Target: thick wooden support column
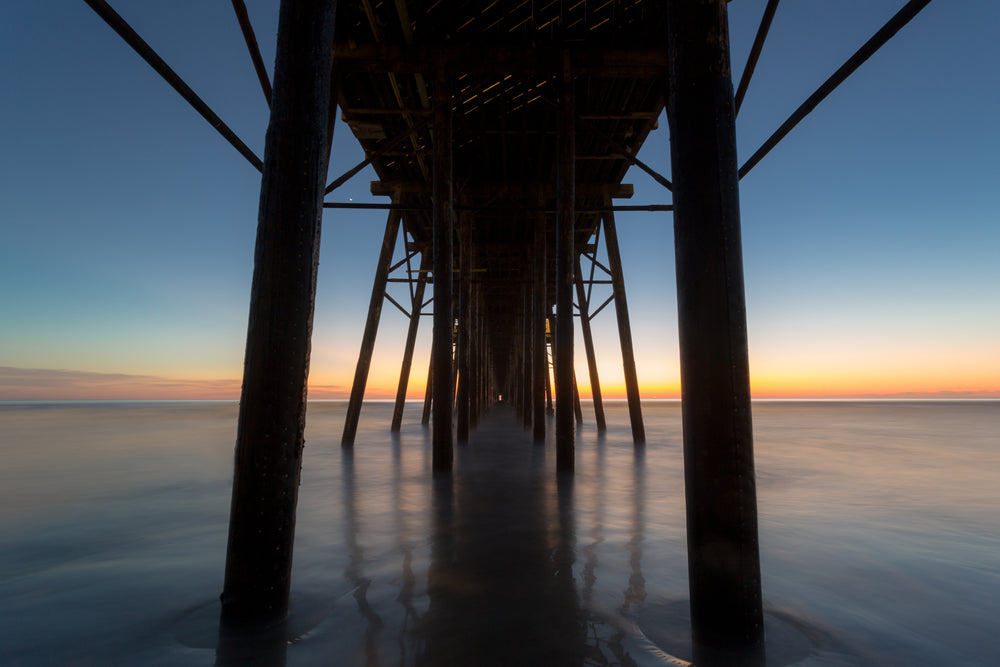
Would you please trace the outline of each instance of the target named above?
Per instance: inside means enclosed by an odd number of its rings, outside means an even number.
[[[605,240],[608,256],[623,362],[624,378],[634,444],[645,444],[645,435],[630,324],[618,239],[613,212],[607,211],[603,217]]]
[[[575,439],[574,406],[575,399],[573,315],[575,203],[575,114],[572,81],[567,60],[564,65],[559,101],[557,145],[558,149],[556,263],[556,307],[557,311],[555,357],[556,431],[557,470],[573,470],[575,465]]]
[[[584,286],[580,261],[578,254],[575,261],[575,281],[580,314],[580,321],[588,364],[588,368],[597,427],[599,433],[606,432],[606,424],[595,352],[590,323],[589,306]]]
[[[469,437],[471,402],[470,397],[472,304],[471,276],[472,266],[471,256],[472,252],[472,220],[466,213],[460,221],[460,253],[459,268],[460,286],[459,305],[458,380],[456,407],[456,418],[457,442],[467,444]]]
[[[726,0],[668,0],[668,38],[671,90],[668,103],[674,194],[674,219],[680,344],[689,573],[694,661],[700,667],[765,664],[748,359],[741,248],[733,92],[729,64]]]
[[[574,367],[573,376],[573,385],[574,413],[577,425],[582,425],[584,420],[581,401],[579,392],[577,379]]]
[[[479,417],[482,407],[483,390],[482,385],[482,360],[481,327],[479,307],[480,302],[479,291],[476,286],[472,286],[471,317],[472,327],[470,333],[470,429],[477,429]]]
[[[421,425],[425,426],[430,423],[431,413],[431,408],[433,400],[433,373],[434,365],[433,342],[428,368],[427,378],[425,388],[425,394],[422,411],[421,421]]]
[[[389,272],[400,224],[400,213],[390,211],[388,217],[371,294],[368,313],[349,401],[342,440],[342,447],[351,447],[354,443],[379,324]]]
[[[537,444],[544,443],[546,432],[545,399],[548,368],[546,345],[547,280],[546,271],[546,238],[545,213],[540,213],[535,221],[533,259],[533,384],[532,390],[533,402],[533,441]]]
[[[242,392],[235,455],[235,465],[222,608],[223,626],[255,625],[279,622],[287,616],[296,508],[304,435],[308,368],[313,315],[324,183],[329,155],[330,79],[335,4],[287,0],[281,1],[272,105],[266,140]]]
[[[545,376],[546,386],[546,409],[548,415],[554,415],[553,390],[552,384],[555,371],[555,320],[551,305],[547,310],[547,325],[549,329],[547,344],[546,372]]]
[[[526,281],[523,289],[522,326],[522,356],[521,371],[523,427],[527,430],[532,428],[533,412],[533,368],[534,356],[532,346],[533,338],[532,333],[533,305],[531,283]],[[526,269],[522,275],[527,275]]]
[[[415,345],[421,314],[428,273],[431,265],[431,253],[425,249],[421,253],[421,260],[419,269],[418,280],[412,299],[409,324],[404,349],[404,353],[391,426],[391,432],[400,432],[401,424],[405,405],[405,401]]]
[[[454,228],[452,202],[451,103],[444,63],[438,62],[434,91],[433,199],[434,289],[432,368],[432,415],[432,467],[436,470],[451,470],[453,455],[453,406],[454,394],[453,361],[453,309],[452,292],[453,270],[453,240]]]

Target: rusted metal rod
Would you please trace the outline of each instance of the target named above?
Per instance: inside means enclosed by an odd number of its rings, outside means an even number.
[[[375,159],[388,152],[411,136],[416,132],[420,131],[430,123],[431,119],[427,118],[394,137],[371,153],[366,155],[365,159],[333,181],[325,188],[325,193],[328,194],[342,185],[366,167]]]
[[[631,164],[639,168],[650,176],[658,183],[668,190],[672,190],[673,186],[671,181],[656,171],[646,163],[642,161],[626,146],[619,146],[615,143],[614,139],[598,128],[592,122],[581,121],[581,124],[585,126],[588,133],[601,139],[608,146],[613,149],[620,148],[621,150],[616,152],[624,159]]]
[[[764,143],[739,169],[738,175],[741,179],[755,166],[802,120],[810,113],[831,93],[892,37],[924,8],[929,4],[931,0],[911,0],[896,14],[807,99]]]
[[[266,142],[242,390],[237,431],[233,485],[221,618],[223,627],[270,625],[287,617],[297,497],[304,440],[307,382],[318,261],[322,194],[329,153],[330,75],[335,13],[333,4],[293,0],[281,1],[275,67],[275,88]]]
[[[680,349],[689,582],[694,663],[702,667],[764,667],[765,660],[745,305],[740,234],[737,159],[728,38],[726,0],[667,0],[667,28],[672,90],[668,105],[675,210],[674,222]]]
[[[738,114],[763,47],[778,4],[780,0],[768,0],[764,13],[739,83],[735,97],[735,109]]]
[[[105,0],[84,0],[108,25],[120,35],[137,54],[141,57],[203,117],[224,138],[260,172],[263,168],[263,163],[253,152],[183,80],[165,62]],[[327,134],[325,129],[323,135]]]
[[[235,12],[256,73],[258,77],[266,102],[270,107],[272,92],[270,82],[248,14],[244,0],[231,0]]]

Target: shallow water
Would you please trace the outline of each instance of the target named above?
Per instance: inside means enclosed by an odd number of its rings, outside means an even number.
[[[556,476],[553,446],[537,449],[518,428],[507,432],[505,412],[493,411],[458,454],[452,483],[435,483],[430,473],[430,442],[412,407],[398,439],[387,433],[391,404],[366,403],[353,455],[345,456],[339,446],[345,403],[310,403],[296,542],[289,638],[276,646],[277,664],[665,664],[665,652],[689,660],[680,416],[676,402],[644,402],[648,446],[633,448],[625,404],[609,403],[607,436],[597,437],[591,417],[578,433],[577,472],[571,480]],[[759,402],[754,407],[763,579],[770,665],[998,665],[1000,655],[1000,402]],[[217,596],[221,592],[237,407],[230,403],[0,404],[0,665],[208,665],[216,663]]]

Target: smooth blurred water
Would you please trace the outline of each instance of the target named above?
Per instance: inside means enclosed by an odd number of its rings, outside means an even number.
[[[457,456],[455,477],[443,484],[431,476],[429,438],[413,405],[399,437],[388,434],[391,404],[366,403],[353,455],[340,449],[344,402],[310,403],[296,539],[289,645],[281,644],[279,661],[289,665],[418,664],[664,664],[663,651],[687,659],[687,594],[680,411],[677,402],[644,402],[648,445],[634,449],[624,403],[607,404],[609,432],[598,438],[590,414],[578,434],[576,475],[569,479],[556,476],[553,446],[536,447],[501,408],[487,417]],[[758,402],[753,406],[769,663],[811,665],[999,665],[1000,648],[1000,402]],[[232,403],[69,403],[0,405],[0,665],[208,665],[216,663],[217,601],[222,585],[237,406]]]

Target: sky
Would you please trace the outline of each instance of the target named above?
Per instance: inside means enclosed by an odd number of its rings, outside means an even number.
[[[241,379],[260,181],[258,173],[80,0],[0,3],[0,341],[0,400],[238,398]],[[1000,171],[999,4],[993,0],[935,0],[790,134],[740,185],[752,389],[755,397],[1000,396]],[[740,159],[745,160],[823,81],[905,3],[901,0],[790,0],[780,5],[736,126]],[[268,111],[229,2],[112,0],[112,5],[258,155],[262,155]],[[310,398],[344,398],[352,382],[386,213],[327,210],[324,220],[310,375]],[[679,363],[671,218],[669,213],[619,213],[618,226],[642,396],[668,399],[679,395]],[[394,396],[406,327],[404,315],[385,304],[366,397]],[[609,307],[593,321],[604,396],[624,396],[615,317]],[[737,0],[729,4],[734,77],[741,73],[766,0]],[[273,62],[278,2],[254,0],[247,3],[268,68]],[[329,175],[339,175],[364,157],[345,125],[337,124]],[[669,176],[668,126],[663,117],[639,156]],[[430,318],[424,319],[413,366],[409,395],[422,396],[430,345]],[[632,203],[669,203],[669,194],[635,168],[624,179],[636,187]],[[367,169],[327,199],[384,202],[367,194],[374,173]],[[576,369],[584,396],[590,392],[579,332]]]

